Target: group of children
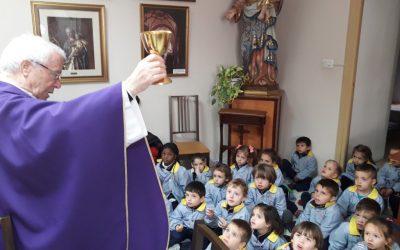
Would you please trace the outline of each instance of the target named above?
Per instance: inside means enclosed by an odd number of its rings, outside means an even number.
[[[354,148],[352,159],[348,162],[344,174],[338,162],[331,160],[326,161],[319,175],[316,160],[311,150],[311,140],[306,137],[301,137],[296,140],[296,150],[292,155],[291,160],[281,160],[275,151],[271,149],[263,150],[258,156],[252,146],[240,145],[235,149],[232,167],[219,162],[211,170],[206,164],[205,158],[193,157],[191,170],[179,165],[179,150],[173,142],[165,144],[161,153],[161,158],[156,168],[166,199],[167,208],[170,219],[170,247],[192,237],[195,220],[204,219],[205,223],[218,234],[229,249],[300,249],[304,250],[337,249],[398,249],[397,245],[393,243],[391,223],[379,217],[384,207],[383,197],[388,199],[393,212],[398,212],[398,197],[400,186],[400,148],[393,148],[390,152],[389,161],[378,172],[372,160],[372,154],[368,147],[361,145]],[[303,191],[297,206],[291,197],[292,190]],[[291,231],[290,239],[284,235],[284,228]],[[298,217],[293,226],[291,213]],[[348,186],[344,190],[343,183]],[[299,209],[303,205],[304,211]]]

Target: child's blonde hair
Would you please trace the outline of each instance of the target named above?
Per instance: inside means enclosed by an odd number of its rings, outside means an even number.
[[[335,160],[330,160],[332,159],[328,160],[327,160],[324,165],[326,166],[329,163],[331,163],[335,165],[336,167],[336,173],[338,177],[341,176],[342,172],[342,168],[339,163]]]
[[[248,187],[246,183],[245,183],[243,179],[239,178],[235,179],[234,179],[228,183],[227,187],[239,187],[242,191],[244,196],[247,197],[248,191]]]
[[[393,231],[391,222],[382,217],[378,216],[377,216],[368,220],[365,225],[364,228],[365,229],[368,224],[372,224],[374,225],[381,230],[386,240],[391,244]],[[364,229],[364,233],[365,235],[365,231]]]
[[[294,234],[297,233],[304,235],[315,240],[315,247],[319,250],[323,249],[324,239],[322,233],[318,225],[308,221],[303,221],[295,226],[292,231],[291,238],[293,239]]]
[[[248,222],[244,220],[240,219],[231,219],[233,220],[229,223],[232,224],[236,225],[242,232],[240,239],[241,237],[241,242],[247,243],[250,239],[251,238],[252,232],[251,228]]]

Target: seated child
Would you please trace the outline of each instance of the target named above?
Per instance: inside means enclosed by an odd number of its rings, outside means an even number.
[[[174,208],[178,205],[180,200],[184,198],[184,191],[187,184],[192,181],[191,173],[184,166],[180,166],[178,158],[179,154],[178,147],[173,143],[166,143],[163,147],[161,155],[161,160],[156,166],[156,170],[164,193],[167,198],[171,203],[173,208]]]
[[[192,165],[192,172],[193,180],[196,180],[201,182],[205,185],[210,179],[212,174],[209,168],[206,164],[206,160],[204,157],[197,155],[192,158],[191,167]]]
[[[296,141],[296,151],[292,154],[291,158],[291,162],[285,159],[282,162],[281,169],[284,175],[295,183],[289,186],[293,189],[295,189],[298,191],[305,191],[309,189],[310,183],[312,179],[317,175],[317,162],[311,150],[311,140],[307,137],[299,137]]]
[[[277,248],[277,250],[322,250],[324,241],[324,239],[320,229],[317,225],[313,223],[308,221],[304,221],[304,222],[297,224],[293,229],[291,233],[291,238],[293,239],[289,242]]]
[[[287,242],[286,241],[283,236],[284,227],[277,211],[275,207],[264,204],[260,204],[256,205],[253,209],[250,221],[250,223],[253,233],[249,242],[246,249],[248,250],[259,249],[275,249],[280,246]]]
[[[376,216],[380,216],[381,210],[380,205],[376,201],[369,198],[363,198],[357,205],[355,214],[351,217],[350,222],[344,222],[331,233],[329,240],[329,250],[351,250],[357,243],[362,241],[362,233],[364,230],[365,223],[370,219]]]
[[[204,184],[198,181],[193,181],[188,184],[185,189],[185,197],[172,213],[170,217],[170,236],[169,247],[181,242],[186,239],[192,239],[193,230],[195,220],[200,220],[204,218],[205,214],[206,203],[204,202],[205,198],[205,189]]]
[[[244,204],[248,192],[248,188],[245,182],[241,179],[233,179],[227,186],[226,196],[226,200],[222,200],[216,207],[215,209],[207,208],[206,213],[205,222],[212,228],[220,228],[221,230],[214,230],[218,232],[222,230],[226,228],[229,222],[233,219],[241,219],[249,222],[250,215]]]
[[[213,179],[209,180],[205,186],[206,190],[206,194],[205,198],[206,200],[207,208],[215,209],[215,208],[220,201],[225,200],[226,194],[226,187],[228,183],[232,180],[232,173],[230,168],[226,165],[222,163],[217,163],[214,168],[213,173]]]
[[[346,219],[350,216],[355,213],[355,208],[360,200],[367,197],[372,199],[376,201],[380,204],[382,212],[384,205],[383,200],[379,193],[375,187],[376,180],[377,176],[377,171],[374,166],[366,163],[365,163],[358,166],[355,170],[355,185],[348,188],[342,193],[337,202],[341,210],[342,217]]]
[[[247,184],[251,183],[252,179],[252,171],[253,169],[251,164],[255,161],[256,157],[256,153],[254,148],[251,146],[242,145],[238,145],[235,150],[232,159],[234,163],[231,167],[233,179],[237,179],[240,178],[244,180],[246,184]]]
[[[399,246],[395,243],[393,243],[393,231],[392,227],[391,222],[381,217],[374,217],[365,224],[365,228],[363,233],[363,237],[364,241],[356,244],[352,249],[355,250],[392,250],[390,249],[398,250]]]
[[[249,191],[248,196],[245,202],[247,208],[250,212],[256,204],[263,203],[272,206],[276,208],[280,217],[282,218],[283,213],[286,209],[285,195],[282,189],[274,184],[276,179],[276,175],[274,169],[265,164],[262,163],[255,166],[252,173],[254,180],[249,186]]]
[[[355,174],[355,170],[357,166],[365,163],[374,164],[375,164],[373,160],[372,159],[372,153],[371,149],[367,146],[363,145],[359,144],[361,145],[358,145],[353,148],[352,157],[347,163],[345,168],[345,172],[342,175],[340,179],[341,181],[341,186],[342,190],[346,189],[350,186],[354,185]]]
[[[342,171],[340,166],[338,162],[334,160],[327,160],[321,170],[321,174],[315,177],[311,182],[308,192],[304,192],[301,194],[301,198],[298,203],[299,205],[304,206],[305,206],[310,199],[311,199],[314,192],[317,184],[322,178],[331,179],[338,183],[339,187],[339,194],[336,196],[339,197],[341,192],[340,188],[340,184],[339,175],[340,177]]]
[[[390,207],[393,213],[393,217],[397,218],[398,214],[400,199],[400,146],[392,147],[389,152],[389,160],[378,172],[378,182],[376,186],[380,193],[383,198],[388,198]]]
[[[228,225],[224,231],[220,238],[223,242],[228,248],[230,250],[242,250],[246,249],[246,246],[251,236],[251,229],[248,222],[244,220],[240,219],[233,219]],[[208,244],[210,245],[205,249],[207,250],[211,250],[212,248],[212,244]]]
[[[283,175],[279,167],[280,159],[279,155],[278,155],[274,149],[270,148],[271,149],[264,149],[261,153],[259,157],[258,163],[264,163],[268,165],[273,167],[276,173],[277,178],[274,184],[277,186],[281,186],[283,183]]]
[[[324,239],[328,238],[330,234],[343,220],[341,216],[339,207],[336,204],[336,197],[339,191],[339,186],[334,180],[330,179],[321,179],[318,183],[315,190],[313,199],[306,204],[305,210],[301,214],[297,220],[296,225],[304,221],[309,221],[314,223],[320,227]],[[326,241],[326,247],[328,244]]]

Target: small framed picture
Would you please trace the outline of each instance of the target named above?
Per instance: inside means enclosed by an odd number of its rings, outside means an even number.
[[[69,3],[44,2],[31,2],[31,6],[33,21],[33,29],[35,34],[41,36],[62,48],[66,54],[66,59],[62,73],[62,82],[68,83],[91,82],[108,82],[108,70],[105,33],[105,9],[104,5],[71,4]]]
[[[188,76],[188,66],[189,26],[189,7],[159,5],[141,4],[141,31],[168,30],[172,32],[170,44],[167,52],[164,56],[167,67],[167,72],[169,76]],[[142,46],[142,58],[148,55]]]

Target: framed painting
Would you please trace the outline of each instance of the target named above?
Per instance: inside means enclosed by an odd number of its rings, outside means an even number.
[[[167,67],[167,72],[169,76],[188,76],[188,58],[189,14],[189,7],[159,5],[141,4],[141,31],[168,30],[172,32],[170,44],[166,54],[164,56]],[[144,49],[142,44],[142,58],[148,54]]]
[[[45,2],[31,2],[31,7],[34,33],[52,42],[62,48],[66,54],[66,58],[62,73],[62,83],[93,82],[108,82],[108,68],[106,48],[105,27],[105,9],[104,5],[73,4],[67,3]]]

